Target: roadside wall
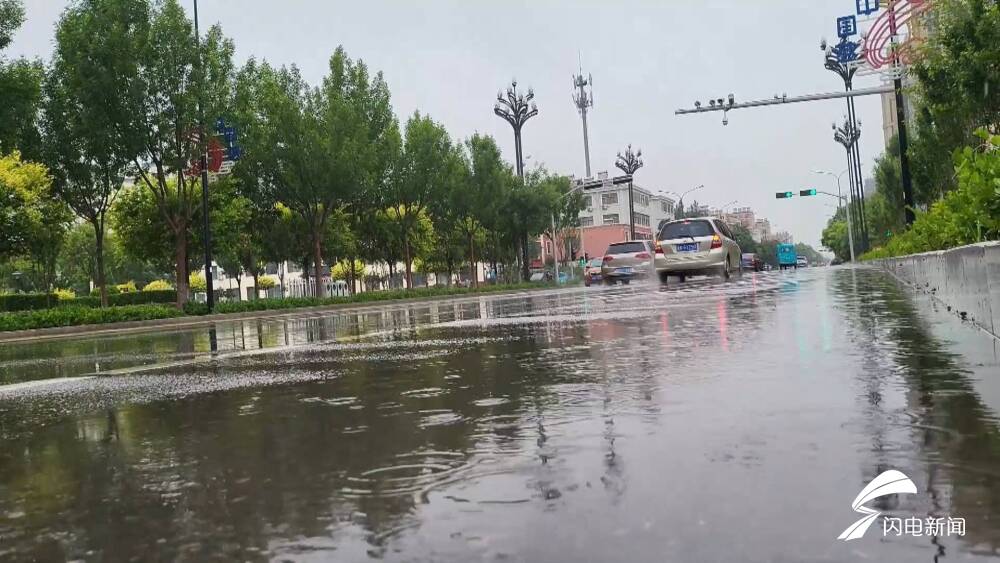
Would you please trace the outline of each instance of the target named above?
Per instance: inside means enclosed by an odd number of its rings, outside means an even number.
[[[937,297],[955,313],[975,323],[995,336],[1000,337],[1000,242],[990,242],[966,246],[944,251],[932,252],[875,261],[879,265],[904,281]]]

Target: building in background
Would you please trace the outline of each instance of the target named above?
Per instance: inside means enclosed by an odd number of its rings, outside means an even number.
[[[599,172],[597,178],[573,179],[573,187],[581,190],[585,205],[579,214],[582,252],[590,256],[602,256],[609,244],[630,238],[629,215],[629,193],[627,176],[610,177],[607,172]],[[675,200],[652,191],[637,184],[633,184],[635,230],[637,238],[651,239],[662,222],[673,219],[675,210]]]
[[[753,227],[751,229],[751,235],[754,240],[758,242],[762,242],[771,239],[771,226],[769,220],[765,218],[758,219],[755,219]]]

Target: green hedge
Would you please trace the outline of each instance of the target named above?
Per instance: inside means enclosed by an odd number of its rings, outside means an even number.
[[[106,308],[94,308],[83,306],[66,306],[41,310],[0,313],[0,331],[12,331],[67,326],[101,324],[118,322],[160,319],[182,316],[183,312],[175,307],[163,305],[132,305]]]
[[[55,294],[37,293],[31,294],[12,294],[0,295],[0,312],[11,312],[44,309],[57,306],[59,303],[59,299]]]
[[[299,308],[340,304],[355,304],[384,301],[468,294],[487,293],[545,287],[545,283],[524,283],[518,284],[483,285],[477,288],[466,288],[458,286],[438,286],[408,290],[399,289],[364,292],[350,296],[326,298],[304,297],[276,299],[261,299],[241,302],[231,301],[219,303],[216,307],[215,313],[232,313]],[[190,310],[194,315],[202,311]]]

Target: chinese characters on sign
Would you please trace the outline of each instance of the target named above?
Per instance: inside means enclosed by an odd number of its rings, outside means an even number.
[[[857,53],[859,45],[857,42],[848,41],[845,39],[831,48],[839,63],[848,63],[856,60],[859,57]]]
[[[869,15],[879,10],[880,6],[880,0],[856,0],[857,15]]]
[[[883,518],[883,532],[884,536],[894,535],[899,536],[903,535],[936,537],[947,536],[965,536],[965,518],[954,518],[950,516],[946,518],[940,517],[931,517],[923,518],[911,517],[906,519],[889,517]]]
[[[838,37],[842,38],[846,38],[857,34],[857,19],[855,15],[846,16],[837,18],[837,29]]]

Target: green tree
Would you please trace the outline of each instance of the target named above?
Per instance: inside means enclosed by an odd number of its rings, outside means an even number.
[[[415,247],[420,222],[427,213],[430,205],[439,198],[445,198],[453,189],[453,185],[460,181],[462,163],[461,154],[452,143],[447,131],[429,117],[415,113],[406,124],[403,146],[396,177],[390,183],[386,195],[389,205],[387,209],[388,216],[397,229],[402,246],[407,288],[412,287],[412,272],[413,260],[416,256]]]
[[[150,191],[160,212],[161,221],[172,238],[174,267],[178,306],[182,306],[188,299],[189,228],[200,201],[200,175],[188,173],[205,149],[195,133],[199,130],[198,96],[203,91],[205,114],[209,116],[224,115],[232,97],[232,42],[223,36],[221,28],[213,25],[199,46],[190,21],[176,0],[163,0],[152,13],[148,36],[139,55],[139,65],[133,77],[133,108],[139,125],[131,130],[134,142],[142,149],[135,161],[140,183]]]
[[[2,55],[2,51],[10,45],[13,35],[24,21],[24,12],[21,0],[0,0],[0,99],[4,102],[0,104],[0,155],[19,150],[27,160],[37,160],[39,156],[40,140],[36,125],[39,104],[41,100],[41,88],[44,72],[41,62],[19,58],[8,62]]]
[[[95,280],[104,306],[108,303],[105,270],[104,244],[108,213],[122,185],[129,166],[139,149],[131,132],[138,124],[133,121],[137,113],[134,86],[139,57],[149,32],[149,12],[145,0],[86,0],[70,7],[61,17],[56,30],[56,49],[45,87],[44,119],[45,157],[53,173],[56,194],[81,218],[89,223],[94,231],[96,254]]]

